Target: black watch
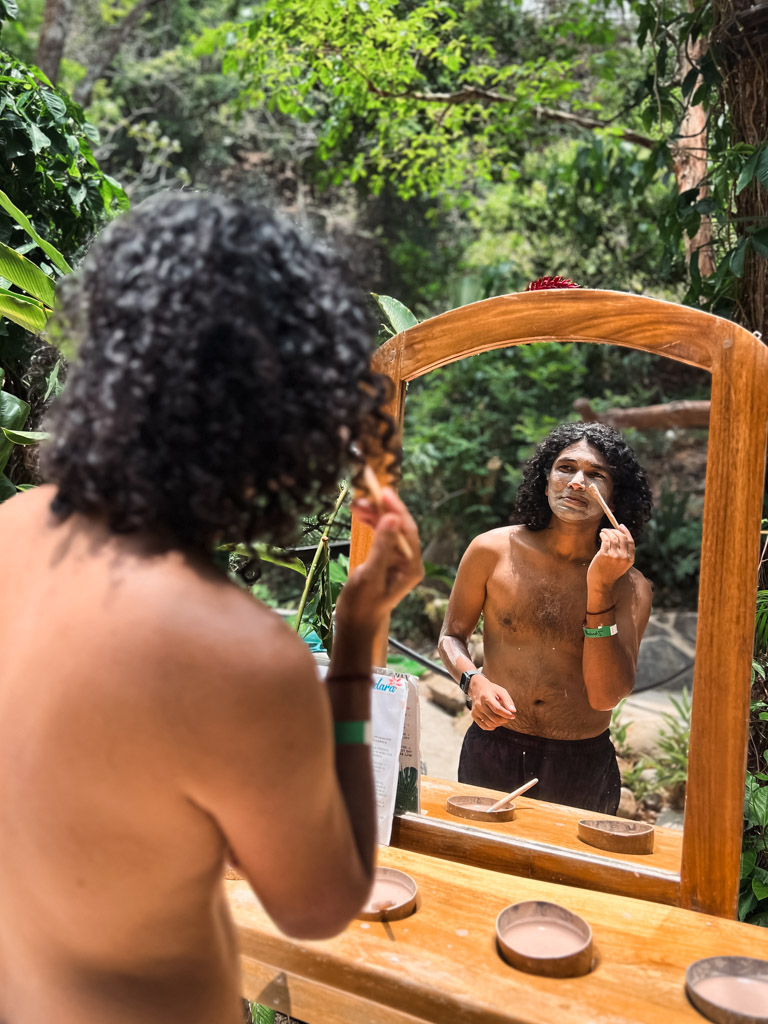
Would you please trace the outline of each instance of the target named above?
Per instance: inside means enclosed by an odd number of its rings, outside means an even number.
[[[466,696],[469,696],[469,687],[471,678],[478,674],[482,674],[482,670],[475,669],[463,672],[460,678],[459,685],[461,689]]]

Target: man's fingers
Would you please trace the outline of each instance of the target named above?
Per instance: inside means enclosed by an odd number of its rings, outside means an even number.
[[[400,531],[405,537],[410,547],[418,547],[418,528],[409,510],[392,488],[386,486],[382,491],[382,506],[388,512],[396,513],[400,520]]]
[[[501,688],[499,688],[494,695],[495,699],[501,708],[512,714],[516,713],[516,707],[511,697],[507,691]]]
[[[490,700],[487,710],[487,714],[495,715],[503,719],[509,719],[513,717],[515,712],[514,705],[510,709],[505,706],[498,697],[494,695]]]

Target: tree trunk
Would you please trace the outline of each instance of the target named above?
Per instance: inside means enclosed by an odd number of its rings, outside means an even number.
[[[72,0],[46,0],[46,4],[35,59],[36,64],[54,84],[57,82],[61,60],[69,31],[73,4]]]
[[[723,77],[721,92],[731,124],[731,144],[747,143],[754,146],[765,144],[768,137],[768,6],[764,4],[750,4],[749,0],[716,0],[714,8],[715,19],[713,38],[717,43],[720,56],[719,67]],[[748,245],[737,302],[739,322],[750,330],[760,332],[768,342],[768,260]],[[734,200],[736,215],[733,222],[736,243],[744,238],[749,227],[765,227],[768,223],[768,189],[754,179]]]
[[[707,114],[703,106],[690,104],[687,108],[679,129],[679,138],[676,142],[672,153],[673,165],[679,194],[698,187],[697,200],[703,199],[709,192],[706,185],[707,167]],[[714,273],[716,266],[712,242],[712,226],[710,217],[702,215],[699,229],[693,237],[685,236],[686,263],[689,267],[692,254],[698,251],[698,266],[700,275],[705,278]],[[689,42],[680,58],[682,79],[696,66],[700,66],[707,49],[706,42],[702,36],[693,43]],[[694,95],[701,82],[700,76],[690,95]]]
[[[584,422],[599,422],[621,429],[632,428],[640,430],[680,428],[709,428],[710,401],[686,400],[675,401],[658,405],[630,408],[613,408],[598,414],[592,409],[587,399],[581,398],[573,402],[574,411],[578,412]]]

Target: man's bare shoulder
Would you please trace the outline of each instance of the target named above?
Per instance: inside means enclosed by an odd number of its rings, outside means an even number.
[[[496,556],[509,550],[510,543],[517,543],[520,531],[528,532],[525,527],[515,525],[496,528],[475,537],[467,548],[467,553],[475,556],[490,555]]]
[[[175,551],[166,556],[152,569],[148,569],[146,578],[137,580],[134,600],[141,605],[142,630],[155,636],[153,646],[176,652],[181,661],[194,661],[196,675],[209,668],[218,679],[251,676],[269,662],[271,678],[295,671],[298,666],[313,671],[313,661],[306,646],[278,615],[214,567],[191,562]]]

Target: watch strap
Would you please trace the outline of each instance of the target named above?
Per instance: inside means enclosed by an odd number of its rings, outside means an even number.
[[[481,669],[474,669],[462,673],[460,678],[459,685],[462,691],[466,696],[468,693],[469,686],[472,676],[483,673]]]

